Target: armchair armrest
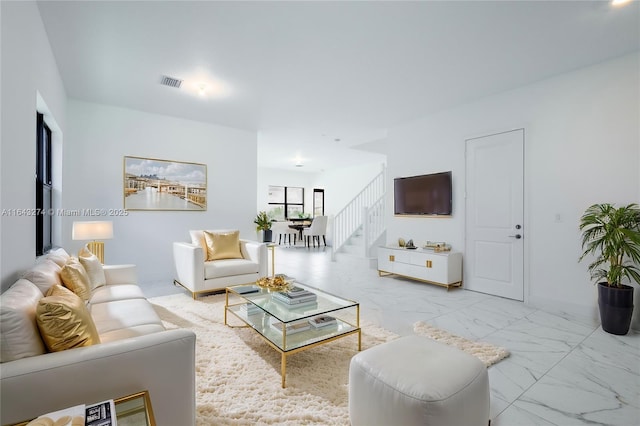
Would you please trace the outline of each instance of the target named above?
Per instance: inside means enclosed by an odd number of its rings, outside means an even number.
[[[169,426],[195,424],[195,335],[192,331],[181,329],[159,332],[137,337],[21,359],[2,364],[0,371],[1,385],[0,405],[2,409],[0,422],[4,424],[28,420],[42,414],[83,403],[92,403],[124,396],[145,390],[149,392],[157,424]]]
[[[259,277],[267,276],[268,271],[267,246],[266,244],[255,241],[250,240],[240,239],[241,251],[244,257],[249,259],[259,264]]]
[[[174,242],[173,246],[174,262],[178,281],[184,286],[192,291],[196,291],[202,287],[204,282],[204,254],[201,246],[183,242]]]
[[[136,265],[128,264],[121,265],[104,265],[103,268],[105,275],[107,285],[126,284],[137,284],[137,280]]]

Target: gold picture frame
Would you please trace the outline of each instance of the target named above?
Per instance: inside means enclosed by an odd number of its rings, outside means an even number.
[[[124,156],[123,163],[123,204],[125,210],[154,210],[177,211],[207,211],[207,168],[206,164],[130,156]]]

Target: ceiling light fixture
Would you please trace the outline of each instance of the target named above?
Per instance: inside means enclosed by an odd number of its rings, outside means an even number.
[[[611,2],[612,6],[616,6],[617,7],[627,4],[631,2],[631,0],[612,0]]]
[[[200,96],[205,96],[206,94],[206,86],[204,83],[200,83],[198,86],[198,92]]]

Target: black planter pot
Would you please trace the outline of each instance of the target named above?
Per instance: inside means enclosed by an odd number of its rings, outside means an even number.
[[[268,230],[264,230],[263,233],[263,242],[271,242],[272,240],[272,230],[270,229]]]
[[[630,327],[631,319],[633,312],[633,287],[623,285],[622,288],[611,287],[604,283],[598,283],[598,300],[600,316],[603,330],[609,333],[617,335],[626,335]]]

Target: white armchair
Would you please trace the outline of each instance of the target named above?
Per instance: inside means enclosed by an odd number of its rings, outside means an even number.
[[[267,276],[267,247],[265,243],[243,239],[239,239],[242,259],[225,259],[206,261],[206,245],[204,241],[204,231],[200,230],[190,230],[191,243],[183,242],[173,242],[173,252],[177,277],[173,283],[183,286],[192,293],[194,300],[198,294],[222,291],[228,286],[255,282],[259,278]],[[211,230],[212,233],[221,232],[229,232],[229,230]]]

